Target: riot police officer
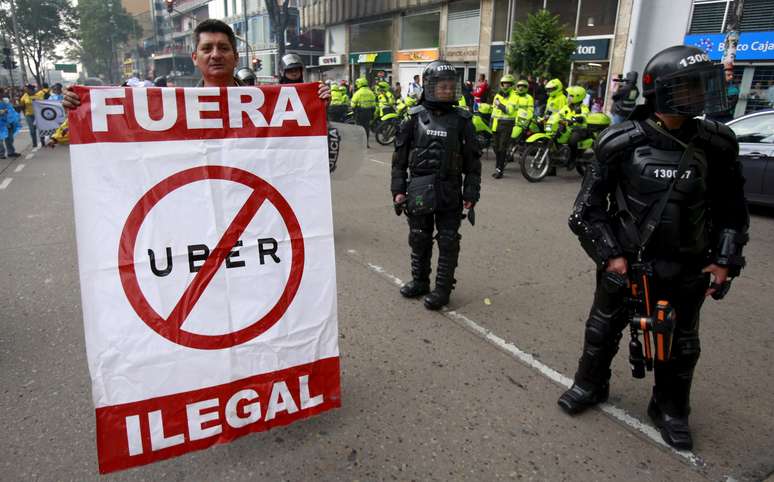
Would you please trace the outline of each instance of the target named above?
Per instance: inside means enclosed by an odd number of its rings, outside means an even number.
[[[280,70],[281,76],[279,82],[281,84],[304,83],[303,79],[304,65],[303,61],[299,55],[292,53],[283,56],[280,61]]]
[[[452,65],[444,61],[434,61],[422,72],[423,89],[419,105],[411,108],[409,119],[402,124],[396,138],[392,166],[391,191],[398,215],[405,208],[410,230],[411,268],[412,280],[401,287],[400,292],[404,297],[413,298],[424,295],[425,308],[436,310],[447,304],[455,282],[454,275],[458,259],[461,237],[459,233],[463,208],[468,209],[468,218],[474,213],[473,208],[479,199],[481,170],[480,151],[476,140],[471,113],[455,106],[460,93],[456,72]],[[439,253],[435,288],[430,292],[431,255],[434,237],[437,241]]]
[[[656,300],[664,300],[673,307],[676,315],[670,355],[653,365],[655,382],[647,412],[668,444],[679,449],[692,449],[693,441],[688,422],[690,392],[694,369],[700,355],[699,314],[706,295],[720,300],[745,264],[742,250],[747,240],[748,217],[735,135],[727,126],[716,122],[695,117],[726,109],[723,66],[714,65],[702,50],[687,46],[673,46],[658,53],[647,64],[642,79],[645,104],[634,110],[629,120],[613,126],[602,133],[595,147],[596,160],[587,172],[568,223],[579,239],[583,248],[598,266],[596,293],[586,325],[583,349],[573,384],[557,401],[562,409],[572,415],[607,399],[609,391],[610,364],[618,349],[622,330],[630,323],[624,301],[629,283],[627,276],[631,269],[649,273],[650,291],[645,304],[651,309]]]

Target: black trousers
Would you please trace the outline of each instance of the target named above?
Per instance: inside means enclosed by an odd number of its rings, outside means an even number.
[[[697,264],[690,267],[671,264],[669,275],[658,275],[658,269],[650,284],[650,301],[654,308],[659,300],[667,300],[676,312],[676,324],[673,336],[671,357],[667,362],[654,364],[655,383],[652,394],[662,410],[673,416],[687,416],[690,407],[689,398],[694,369],[700,354],[699,328],[700,310],[705,298],[705,292],[709,285],[709,274],[701,273],[701,266]],[[574,381],[585,388],[598,388],[609,382],[611,374],[610,365],[618,349],[623,330],[628,327],[627,311],[624,306],[626,285],[618,286],[611,282],[608,274],[600,272],[597,276],[597,285],[594,299],[586,325],[583,350]]]
[[[430,277],[433,239],[437,240],[439,252],[436,288],[450,292],[454,285],[454,273],[457,265],[460,248],[460,236],[459,232],[462,211],[461,207],[457,209],[446,210],[424,215],[411,215],[407,216],[410,231],[408,240],[411,248],[411,264],[412,278],[418,281],[427,282]]]
[[[364,108],[356,107],[353,112],[354,114],[356,124],[361,126],[365,129],[367,138],[367,143],[370,136],[370,124],[373,118],[374,114],[375,108]]]
[[[511,136],[515,123],[513,120],[500,118],[497,121],[497,128],[494,133],[493,146],[496,157],[496,168],[499,170],[504,170],[506,162],[508,148],[509,148],[511,140]]]
[[[338,104],[336,105],[330,105],[328,108],[328,120],[332,122],[344,122],[348,110],[348,106],[343,104]]]

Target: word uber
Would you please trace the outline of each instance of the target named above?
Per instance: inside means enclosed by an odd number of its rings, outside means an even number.
[[[209,247],[204,244],[193,244],[187,246],[188,268],[190,273],[198,272],[211,253]],[[172,272],[173,266],[173,259],[172,248],[168,246],[165,249],[166,260],[162,267],[162,263],[157,261],[156,254],[151,248],[147,250],[150,268],[154,275],[161,277],[167,276]],[[278,265],[282,260],[277,256],[278,244],[276,238],[260,238],[257,240],[258,254],[258,260],[261,265],[265,265],[268,256]],[[245,261],[238,259],[240,252],[239,248],[243,246],[242,240],[239,240],[225,257],[225,262],[226,268],[240,268],[246,265]]]
[[[111,88],[90,90],[92,132],[109,132],[110,116],[132,117],[140,129],[155,132],[169,130],[177,126],[193,130],[200,129],[249,128],[282,128],[285,122],[294,121],[300,127],[310,127],[310,121],[295,87],[283,87],[268,100],[265,91],[255,87],[233,87],[229,88],[205,87],[201,88]],[[184,117],[184,122],[178,126],[181,113]],[[253,126],[246,125],[246,118]]]

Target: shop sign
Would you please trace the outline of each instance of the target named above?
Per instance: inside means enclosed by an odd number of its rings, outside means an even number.
[[[741,32],[736,54],[736,60],[769,60],[774,59],[774,31],[769,31],[765,32]],[[684,44],[698,47],[706,51],[711,60],[721,61],[725,48],[725,34],[694,34],[684,36]]]
[[[582,60],[604,60],[608,59],[610,39],[607,38],[603,39],[576,39],[576,48],[571,56],[571,60],[575,61]]]
[[[503,62],[505,57],[505,45],[492,45],[490,48],[490,62]]]
[[[462,47],[460,48],[447,48],[445,57],[447,61],[476,61],[478,58],[478,47]]]
[[[439,58],[439,53],[438,49],[427,49],[423,50],[399,51],[396,57],[398,62],[428,62],[436,60]]]
[[[358,53],[350,54],[349,59],[349,64],[365,64],[369,63],[380,64],[392,64],[392,57],[391,52],[377,52],[375,53]]]
[[[333,55],[329,56],[319,56],[319,65],[322,66],[343,65],[344,61],[342,55]]]

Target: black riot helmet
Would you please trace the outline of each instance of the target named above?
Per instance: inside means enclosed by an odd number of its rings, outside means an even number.
[[[461,95],[460,86],[458,81],[456,69],[450,63],[441,60],[437,60],[430,63],[424,70],[422,76],[422,94],[425,100],[433,103],[446,104],[452,105],[457,103]]]
[[[241,67],[236,73],[236,78],[243,84],[252,86],[256,84],[256,77],[254,72],[250,68],[246,67]]]
[[[280,70],[281,76],[280,83],[299,83],[303,82],[303,75],[304,63],[299,55],[291,53],[292,54],[287,54],[282,57],[280,63]],[[301,69],[301,78],[294,80],[288,79],[286,75],[287,70],[299,68]]]
[[[713,64],[706,53],[697,47],[680,45],[670,47],[658,53],[648,62],[642,75],[643,94],[653,111],[660,113],[689,116],[718,113],[728,109],[724,70],[722,65]]]

